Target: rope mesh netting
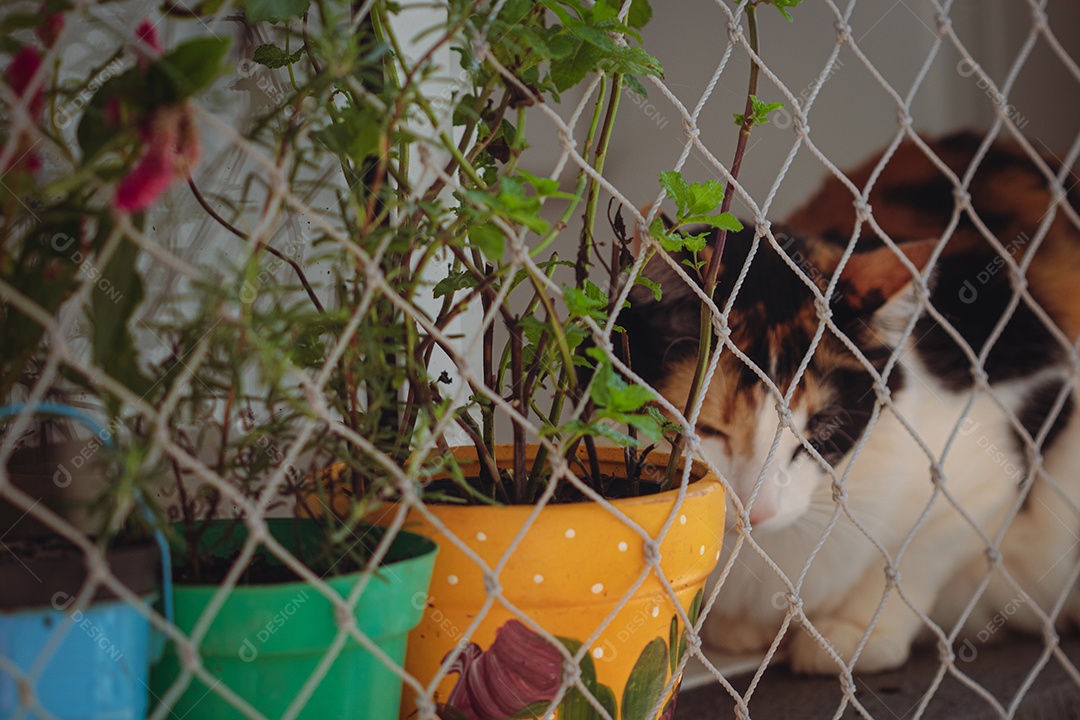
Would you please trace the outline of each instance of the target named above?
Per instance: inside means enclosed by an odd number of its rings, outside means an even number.
[[[1033,483],[1046,483],[1059,505],[1052,510],[1069,527],[1080,528],[1080,508],[1061,479],[1044,468],[1042,448],[1052,422],[1030,434],[999,388],[990,386],[984,364],[1018,307],[1046,325],[1070,368],[1051,415],[1060,414],[1077,380],[1078,350],[1031,293],[1025,274],[1057,218],[1080,229],[1076,208],[1065,200],[1074,183],[1070,170],[1080,156],[1080,133],[1053,169],[1019,125],[1008,99],[1037,44],[1049,50],[1077,83],[1080,67],[1063,47],[1047,17],[1046,0],[1020,2],[1031,26],[1000,85],[953,28],[953,1],[922,0],[937,21],[926,57],[909,57],[903,62],[915,69],[911,85],[896,87],[875,64],[852,32],[852,14],[872,5],[870,15],[885,15],[889,7],[864,1],[808,0],[797,12],[825,14],[833,23],[834,45],[808,92],[793,88],[752,49],[745,27],[746,4],[718,1],[708,9],[721,59],[697,98],[683,87],[676,92],[661,76],[641,77],[650,101],[667,118],[678,118],[684,134],[672,170],[699,159],[709,175],[730,184],[742,209],[737,214],[754,227],[753,245],[730,298],[715,303],[692,277],[692,270],[662,250],[656,254],[710,312],[718,343],[709,356],[703,386],[708,387],[725,355],[737,356],[768,390],[777,415],[767,462],[776,460],[784,437],[794,435],[832,482],[834,507],[795,575],[781,569],[751,531],[750,513],[719,467],[708,460],[697,429],[704,404],[704,392],[686,408],[661,397],[654,402],[686,430],[686,451],[709,466],[725,485],[730,505],[723,555],[696,619],[690,616],[662,568],[661,543],[683,513],[692,466],[684,465],[682,483],[659,534],[650,533],[580,477],[580,466],[565,459],[572,441],[554,436],[477,366],[485,334],[499,327],[501,306],[516,286],[499,284],[498,295],[453,328],[433,322],[432,315],[384,274],[386,246],[367,250],[350,240],[356,229],[335,221],[334,194],[311,192],[307,181],[336,167],[313,167],[288,152],[276,154],[238,121],[245,113],[212,92],[188,101],[199,126],[205,155],[193,176],[201,187],[214,187],[217,204],[257,176],[262,190],[257,202],[235,209],[250,243],[237,243],[227,228],[201,217],[195,199],[183,187],[138,223],[128,213],[112,212],[111,231],[98,244],[90,267],[103,268],[129,243],[139,248],[139,270],[150,283],[135,337],[154,348],[151,354],[178,356],[167,393],[154,401],[118,378],[87,347],[80,325],[107,276],[83,270],[83,279],[61,305],[48,308],[10,278],[0,279],[0,297],[8,314],[16,311],[45,330],[39,360],[0,445],[0,497],[84,552],[88,578],[28,668],[0,653],[0,673],[16,679],[21,706],[33,717],[55,717],[35,688],[67,634],[79,632],[76,612],[86,612],[101,586],[151,621],[153,628],[174,643],[182,671],[167,691],[151,699],[151,718],[171,718],[170,708],[196,677],[245,717],[263,717],[247,699],[216,677],[200,654],[213,623],[262,546],[334,607],[335,638],[283,716],[298,717],[348,641],[359,643],[403,681],[421,719],[438,717],[436,690],[493,607],[505,609],[559,651],[562,683],[548,703],[533,709],[539,717],[577,690],[597,717],[613,719],[581,661],[597,650],[638,588],[654,580],[673,603],[688,649],[667,678],[663,696],[671,693],[683,668],[699,663],[730,695],[736,717],[754,717],[753,696],[770,692],[766,670],[782,662],[790,636],[807,633],[834,662],[842,696],[833,716],[872,716],[860,696],[853,664],[868,644],[888,601],[904,603],[936,646],[940,667],[909,716],[922,717],[947,678],[957,679],[1002,717],[1012,717],[1047,664],[1056,663],[1079,685],[1080,670],[1059,646],[1056,630],[1080,568],[1072,546],[1064,547],[1058,573],[1065,581],[1048,610],[1031,601],[1023,582],[1002,566],[999,548]],[[293,392],[304,398],[308,412],[294,416],[253,491],[218,471],[178,430],[175,415],[209,363],[211,326],[178,348],[154,336],[155,315],[170,297],[185,309],[197,306],[205,283],[225,284],[206,263],[213,247],[240,247],[240,264],[251,262],[267,245],[295,242],[298,233],[343,250],[363,275],[363,289],[328,345],[321,368],[280,370]],[[102,398],[143,437],[139,468],[166,466],[190,483],[214,488],[221,513],[242,518],[248,533],[240,551],[189,633],[116,577],[99,543],[10,480],[6,464],[36,422],[36,408],[53,398],[52,388],[71,382]],[[989,528],[951,494],[946,463],[975,401],[974,391],[946,438],[922,439],[917,421],[904,415],[890,389],[890,377],[903,359],[899,349],[884,365],[867,358],[833,317],[834,294],[839,292],[839,272],[825,287],[785,251],[771,218],[785,177],[797,159],[816,163],[849,190],[857,222],[838,262],[842,268],[862,247],[854,241],[864,230],[880,237],[912,275],[915,306],[891,345],[903,349],[916,335],[919,317],[937,323],[967,356],[977,389],[1007,417],[1024,444],[1028,471],[1004,523]],[[475,545],[456,535],[418,491],[428,465],[447,450],[442,439],[458,431],[453,412],[436,418],[411,446],[408,463],[390,455],[378,441],[352,427],[326,399],[339,390],[331,384],[332,369],[351,348],[359,330],[377,305],[408,319],[443,352],[454,376],[442,399],[453,408],[475,400],[493,406],[501,419],[547,451],[552,472],[533,509],[496,564],[476,553]],[[836,335],[871,377],[876,398],[867,436],[883,416],[912,437],[923,455],[902,461],[925,466],[932,489],[916,520],[897,537],[882,539],[849,502],[847,483],[854,460],[838,473],[793,420],[793,403],[817,348],[827,334]],[[505,595],[503,577],[540,514],[555,502],[560,485],[574,488],[641,538],[644,562],[604,621],[573,650]],[[379,567],[410,515],[424,519],[443,539],[481,567],[487,599],[460,629],[461,651],[444,658],[440,672],[421,683],[361,629],[354,618],[355,605],[372,585],[381,582]],[[280,515],[277,497],[302,479],[318,438],[330,437],[388,477],[401,502],[386,517],[389,530],[378,541],[353,535],[368,551],[365,570],[344,597],[268,529],[267,518]],[[128,18],[118,15],[109,4],[74,2],[59,40],[23,85],[0,84],[0,101],[6,111],[0,166],[7,175],[31,154],[45,156],[49,172],[70,172],[74,159],[54,149],[75,129],[42,126],[32,105],[33,89],[47,87],[55,65],[75,43],[85,67],[97,67],[98,87],[120,72],[112,65],[122,48],[147,49]],[[813,295],[818,322],[807,352],[785,388],[733,341],[727,319],[757,253],[770,245],[793,273],[776,281],[802,284]],[[791,145],[766,193],[750,193],[700,130],[716,124],[713,91],[731,74],[756,64],[774,99],[784,101]],[[855,658],[840,656],[808,615],[800,595],[815,559],[841,525],[854,528],[875,550],[885,594],[855,648]],[[888,103],[897,115],[896,131],[865,186],[856,186],[818,144],[809,126],[821,91],[834,81],[842,53],[857,59],[884,93],[875,102]],[[1036,615],[1045,647],[1012,699],[1003,699],[970,677],[956,651],[962,630],[995,575]],[[868,197],[880,175],[903,143],[913,143],[950,183],[957,206],[927,265],[917,265],[877,221]],[[698,634],[726,588],[725,582],[750,557],[778,578],[782,589],[770,601],[785,617],[743,693],[709,657]],[[983,345],[974,348],[931,301],[934,267],[964,216],[999,256],[1014,292]],[[924,602],[910,596],[904,582],[918,567],[898,571],[905,556],[943,505],[952,507],[991,559],[954,624],[938,625]],[[617,174],[598,172],[591,148],[580,140],[609,78],[591,76],[561,103],[537,102],[529,108],[529,137],[558,144],[558,156],[533,171],[555,179],[581,172],[623,211],[627,224],[648,229],[666,199],[662,189],[650,199],[630,195]],[[972,80],[986,89],[994,118],[965,173],[959,175],[917,131],[912,108],[926,79],[939,70],[939,55],[960,57]],[[1019,262],[1008,238],[998,238],[976,214],[969,191],[975,172],[996,139],[1009,137],[1049,185],[1050,203]],[[424,41],[431,52],[394,55],[401,77],[448,74],[448,43],[470,43],[476,61],[497,74],[507,86],[530,98],[537,89],[507,68],[485,39],[507,0],[485,4],[487,25],[468,37],[430,33]],[[432,102],[442,116],[417,120],[411,152],[413,174],[466,201],[473,192],[447,171],[446,145],[440,139],[450,106]],[[564,300],[564,289],[534,251],[543,235],[497,217],[492,221],[504,237],[508,277],[522,273],[552,298]],[[183,33],[229,36],[261,31],[237,31],[238,10],[232,2],[197,20],[162,18],[157,31],[165,37],[185,22]],[[616,352],[618,317],[580,319],[611,366],[632,382],[648,385]],[[247,60],[215,87],[258,77],[260,92],[272,102],[291,93],[285,70],[255,69]],[[368,22],[374,1],[356,5],[348,29],[354,33]],[[269,276],[290,273],[283,260],[258,260]],[[613,307],[621,307],[631,296],[633,281],[614,289]],[[588,393],[567,411],[566,423],[588,412]],[[691,11],[656,4],[652,11],[693,20]],[[646,252],[639,252],[628,272],[635,279],[646,268]],[[78,94],[68,107],[75,114],[91,101]],[[382,101],[362,88],[352,89],[375,107]],[[118,523],[136,500],[114,511]],[[315,259],[299,258],[309,269],[324,267]],[[864,449],[865,441],[854,442],[853,459]],[[5,183],[1,192],[16,197],[18,190]],[[655,239],[645,239],[643,249],[660,248]]]

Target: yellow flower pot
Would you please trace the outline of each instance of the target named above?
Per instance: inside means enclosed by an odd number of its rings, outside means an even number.
[[[593,502],[551,505],[542,509],[495,579],[505,601],[574,650],[594,635],[624,596],[633,593],[611,622],[603,627],[582,664],[583,681],[616,719],[648,720],[685,646],[681,620],[668,590],[646,563],[644,538],[621,519]],[[495,600],[467,641],[464,635],[489,598],[482,568],[462,548],[415,510],[406,519],[405,528],[433,539],[440,547],[430,591],[412,599],[426,610],[420,623],[410,634],[405,669],[428,686],[449,653],[460,644],[465,648],[435,691],[435,702],[448,711],[450,705],[464,718],[510,717],[523,710],[542,713],[562,681],[559,653],[501,600]],[[720,556],[725,510],[723,486],[698,463],[694,464],[689,488],[660,547],[660,568],[683,609],[696,620],[704,583]],[[466,546],[493,569],[536,509],[532,506],[459,506],[431,504],[426,507]],[[615,500],[612,504],[651,538],[656,538],[676,505],[677,490],[643,497]],[[601,717],[575,689],[560,704],[559,716]],[[602,473],[624,473],[622,449],[598,448]],[[478,474],[473,448],[454,450],[466,476]],[[654,453],[644,476],[658,477],[668,456]],[[415,692],[406,686],[402,717],[409,717],[416,709]],[[500,446],[495,460],[504,465],[510,461],[512,447]],[[396,509],[391,506],[374,519],[388,523]],[[661,714],[667,715],[675,699],[672,693],[661,704]]]

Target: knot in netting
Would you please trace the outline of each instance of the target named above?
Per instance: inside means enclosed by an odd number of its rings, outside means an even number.
[[[948,34],[951,28],[951,19],[947,14],[940,12],[935,14],[935,22],[938,36],[942,37]]]
[[[1032,7],[1032,22],[1035,28],[1040,32],[1045,33],[1049,31],[1048,18],[1045,9],[1033,4]]]
[[[562,684],[567,687],[572,687],[581,679],[581,670],[577,662],[571,660],[562,661]]]
[[[789,406],[777,402],[775,406],[779,421],[781,425],[788,429],[795,430],[795,424],[793,414]]]
[[[899,569],[891,563],[885,567],[884,571],[887,587],[896,587],[899,583],[901,575]]]
[[[853,698],[857,691],[856,687],[853,680],[849,674],[845,674],[841,679],[841,688],[844,695]]]
[[[916,278],[913,283],[912,290],[916,300],[920,306],[924,306],[930,300],[930,291],[925,282],[923,282],[921,278]]]
[[[931,467],[930,472],[932,484],[936,486],[943,486],[945,479],[945,475],[942,468],[938,463],[934,462]]]
[[[576,150],[577,141],[573,137],[569,128],[562,127],[558,129],[559,141],[564,150],[572,152]]]
[[[1015,292],[1022,294],[1028,287],[1028,281],[1025,274],[1018,271],[1012,273],[1012,279]]]
[[[1046,623],[1043,629],[1043,635],[1044,641],[1047,647],[1057,647],[1060,642],[1060,638],[1055,629],[1052,623]]]
[[[649,539],[643,543],[643,549],[644,559],[647,565],[654,566],[658,566],[661,559],[660,544],[656,539]]]
[[[980,365],[976,365],[971,368],[971,373],[974,385],[980,390],[989,390],[989,380],[987,371]]]
[[[995,568],[1001,564],[1003,558],[999,550],[993,547],[988,547],[986,550],[986,555],[991,568]]]
[[[471,45],[473,56],[478,60],[482,60],[486,58],[489,51],[489,46],[482,36],[476,34],[471,40]]]
[[[808,120],[802,110],[798,109],[793,118],[793,130],[797,136],[804,139],[807,138],[810,132],[810,127],[808,123]]]
[[[771,222],[766,218],[760,215],[755,217],[754,221],[755,227],[759,228],[759,235],[767,235],[771,229]]]
[[[699,652],[702,644],[700,636],[689,627],[684,630],[684,635],[686,643],[687,651],[692,654]]]
[[[423,720],[431,719],[436,720],[439,718],[437,705],[431,697],[425,695],[421,697],[419,696],[415,699],[418,716]]]
[[[871,206],[865,198],[860,197],[854,199],[853,203],[856,213],[857,219],[860,223],[864,223],[872,216],[872,210]]]
[[[368,284],[375,284],[384,277],[377,263],[371,262],[365,262],[363,268],[365,280]]]
[[[21,706],[32,707],[35,703],[35,697],[33,685],[29,679],[24,677],[19,677],[17,681],[19,702]]]
[[[730,18],[727,28],[729,39],[729,44],[734,46],[739,44],[743,37],[741,26],[736,18]]]
[[[201,659],[197,650],[189,641],[185,640],[178,647],[181,663],[185,670],[193,672],[201,667]]]
[[[501,587],[497,575],[492,571],[486,571],[483,576],[483,580],[486,594],[490,597],[495,597],[501,593]]]
[[[850,25],[842,20],[838,20],[834,25],[837,33],[837,42],[841,45],[850,41],[852,34],[852,29]]]
[[[692,119],[684,117],[682,122],[684,135],[688,140],[693,141],[700,135],[700,129]]]
[[[953,665],[955,661],[956,656],[948,642],[939,639],[937,643],[937,653],[941,662],[947,665]]]
[[[820,320],[827,321],[833,317],[833,313],[829,302],[823,297],[819,297],[814,300],[815,311]]]
[[[897,119],[899,126],[905,130],[910,130],[913,124],[913,120],[907,107],[899,107],[897,110]]]
[[[957,186],[953,188],[953,193],[956,204],[962,209],[971,209],[971,196],[969,192],[961,187]]]
[[[891,391],[887,384],[883,381],[875,383],[874,387],[875,393],[882,404],[888,404],[891,399]]]
[[[784,596],[790,609],[798,615],[802,614],[803,604],[803,599],[798,595],[789,591]]]
[[[740,533],[748,533],[752,527],[748,512],[745,508],[741,513],[739,513],[736,519],[736,524],[737,528]]]
[[[837,482],[834,482],[832,486],[832,498],[834,503],[838,505],[842,505],[846,503],[848,499],[848,495],[845,488]]]
[[[357,627],[354,613],[349,610],[343,603],[334,602],[334,612],[335,622],[339,629],[349,632]]]
[[[726,322],[726,318],[723,314],[716,318],[716,322],[714,324],[714,330],[717,336],[718,342],[722,344],[730,338],[731,332],[730,328]]]

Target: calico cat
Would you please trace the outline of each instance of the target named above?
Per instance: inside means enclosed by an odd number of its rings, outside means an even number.
[[[772,225],[776,245],[749,228],[728,236],[715,301],[729,310],[724,348],[696,424],[701,450],[727,478],[753,529],[726,577],[704,628],[707,641],[735,651],[762,650],[772,642],[790,612],[795,620],[785,639],[796,671],[836,673],[840,665],[809,631],[798,628],[800,612],[856,671],[879,671],[903,664],[927,617],[949,632],[989,568],[986,550],[1017,506],[1024,504],[1000,545],[1002,562],[969,622],[974,629],[1019,594],[1010,578],[1026,591],[1016,623],[1034,627],[1073,580],[1080,529],[1080,477],[1080,416],[1072,412],[1075,372],[1068,346],[1080,331],[1080,237],[1061,211],[1044,216],[1052,204],[1048,181],[1022,153],[1005,142],[991,146],[968,189],[975,214],[956,208],[952,182],[913,143],[903,143],[892,157],[868,198],[878,227],[862,226],[855,253],[841,266],[845,247],[856,230],[852,194],[837,180],[826,184],[785,226]],[[627,330],[632,368],[678,408],[685,407],[696,358],[700,301],[668,261],[654,257],[642,273],[664,289],[659,301],[644,287],[634,287],[619,323]],[[1035,250],[1038,225],[1045,220],[1051,225],[1027,272],[1030,292],[1055,322],[1047,324],[1025,301],[1015,302],[1010,273],[1000,253],[978,234],[981,221],[1019,263]],[[980,146],[976,136],[962,133],[928,146],[961,176]],[[876,163],[874,159],[848,176],[861,189]],[[730,526],[724,538],[728,554],[738,545],[738,533]],[[827,302],[811,289],[824,293],[835,273],[841,274]],[[903,256],[881,242],[880,232],[897,242]],[[988,348],[986,341],[1001,323],[1001,337]],[[942,245],[942,233],[955,223],[955,233]],[[794,593],[771,566],[773,562],[787,578]]]

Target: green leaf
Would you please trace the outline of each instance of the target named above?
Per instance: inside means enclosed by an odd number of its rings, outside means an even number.
[[[672,616],[669,628],[669,640],[668,644],[669,652],[669,672],[673,675],[680,659],[678,649],[680,636],[679,629],[678,614]]]
[[[274,23],[301,17],[307,10],[309,6],[309,0],[243,0],[241,4],[247,20],[252,23],[266,21]]]
[[[668,661],[668,648],[663,638],[657,637],[650,641],[643,650],[632,670],[623,694],[621,719],[626,720],[652,720],[651,714],[659,704],[668,675],[667,667]]]
[[[790,22],[793,22],[793,18],[788,11],[787,8],[793,8],[799,6],[803,0],[769,0],[769,3],[776,7],[779,12]]]
[[[662,288],[660,284],[640,275],[635,280],[635,285],[641,285],[648,288],[652,291],[655,302],[660,302],[662,298]]]
[[[639,79],[632,75],[628,74],[623,76],[623,81],[628,90],[643,98],[647,98],[647,91],[645,87]]]
[[[731,212],[726,212],[714,215],[709,215],[689,216],[684,221],[688,223],[703,223],[715,228],[724,229],[730,231],[737,232],[743,230],[743,225]]]
[[[724,195],[724,188],[720,181],[715,179],[710,179],[702,183],[693,183],[688,186],[688,190],[690,199],[687,205],[686,216],[698,216],[707,214],[722,202]]]
[[[107,267],[95,279],[98,269],[90,264],[86,265],[84,271],[90,274],[94,284],[91,300],[91,316],[93,328],[93,356],[96,364],[140,396],[144,396],[152,387],[152,383],[140,371],[137,361],[138,354],[128,324],[135,310],[142,303],[143,291],[141,279],[136,269],[139,247],[126,238],[113,255]]]
[[[358,109],[348,105],[339,110],[339,115],[335,122],[312,133],[312,137],[324,145],[328,150],[342,159],[351,161],[359,167],[365,160],[379,151],[384,130],[380,118],[373,109],[366,106]]]
[[[650,235],[658,240],[661,246],[668,252],[677,252],[683,250],[686,240],[685,236],[678,233],[668,230],[661,218],[655,218],[650,225]]]
[[[700,615],[701,607],[703,600],[704,589],[699,589],[695,595],[687,612],[689,620],[692,625],[696,625]]]
[[[627,23],[634,28],[642,28],[651,20],[653,12],[648,0],[633,0],[627,19]],[[604,0],[605,4],[617,10],[622,6],[621,0]]]
[[[688,234],[684,235],[684,248],[690,252],[697,253],[704,249],[708,242],[709,233],[699,233],[697,234]]]
[[[147,86],[161,94],[161,103],[165,104],[181,102],[208,87],[223,70],[223,61],[230,47],[230,39],[226,37],[200,37],[180,44],[173,50],[151,64],[147,74]]]
[[[608,299],[598,287],[590,281],[585,280],[585,290],[569,286],[564,286],[563,293],[564,302],[569,312],[572,317],[589,317],[601,322],[606,321]]]
[[[670,197],[674,200],[682,213],[682,209],[690,203],[689,188],[682,176],[681,172],[675,171],[665,171],[660,173],[660,181],[662,186]],[[660,219],[658,218],[654,220],[654,224]]]
[[[539,197],[526,195],[523,178],[511,176],[502,178],[497,193],[476,191],[470,191],[465,194],[472,202],[490,208],[500,215],[516,224],[522,225],[538,234],[545,234],[550,227],[549,223],[539,216],[541,205]]]
[[[519,169],[518,171],[521,176],[525,178],[526,182],[533,187],[538,197],[553,197],[572,200],[577,198],[576,195],[559,191],[559,184],[557,180],[550,178],[536,176],[524,170]]]
[[[618,718],[615,696],[609,687],[598,683],[594,661],[590,653],[585,653],[580,663],[582,683],[599,702],[613,719]],[[560,704],[558,716],[562,720],[597,720],[602,717],[575,685],[569,689]],[[581,646],[580,642],[572,639],[558,638],[572,655],[577,653]]]
[[[6,33],[18,30],[36,28],[44,21],[46,16],[41,13],[29,13],[13,12],[0,19],[0,29]]]
[[[564,92],[580,83],[590,71],[594,70],[602,53],[595,45],[575,38],[573,50],[569,53],[551,63],[550,74],[555,87],[558,92]]]
[[[300,60],[302,56],[302,50],[298,50],[290,55],[286,54],[284,50],[272,44],[262,44],[255,49],[253,56],[253,61],[272,69],[280,68],[294,63]]]
[[[441,297],[462,290],[477,287],[478,282],[474,275],[468,271],[464,271],[457,273],[453,273],[438,282],[434,287],[432,292],[434,297]]]
[[[783,102],[769,103],[765,103],[761,101],[754,95],[750,95],[752,109],[750,119],[750,127],[757,125],[762,125],[768,123],[768,115],[784,106]],[[742,126],[745,119],[745,115],[740,113],[733,114],[736,125]]]
[[[486,222],[472,226],[469,231],[470,243],[477,247],[488,260],[497,261],[502,257],[505,247],[505,237],[502,231],[494,223]]]

